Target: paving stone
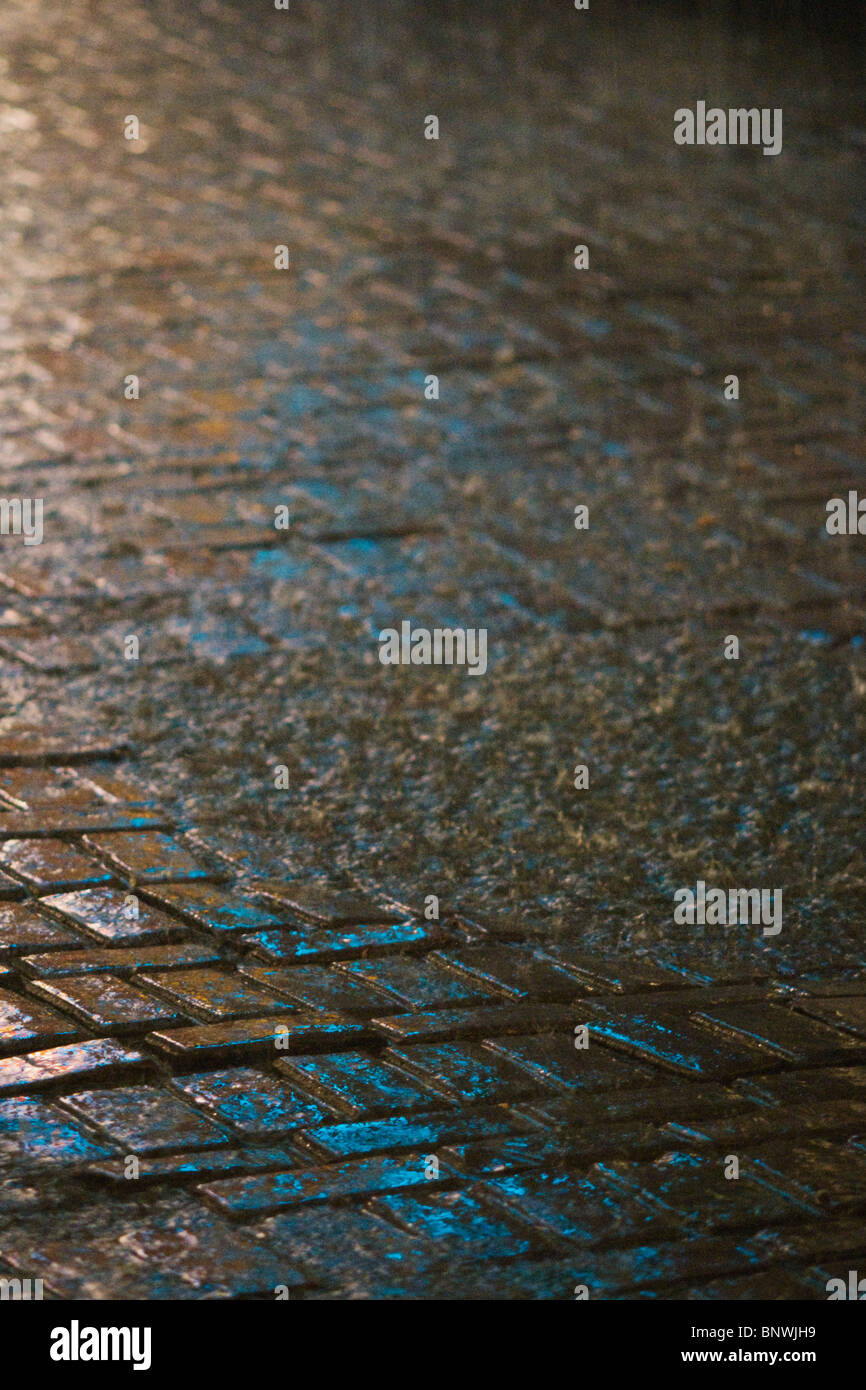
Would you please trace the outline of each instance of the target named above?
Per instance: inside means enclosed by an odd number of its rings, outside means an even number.
[[[866,1122],[866,1101],[846,1100],[828,1101],[811,1098],[805,1105],[787,1107],[781,1115],[773,1108],[750,1114],[710,1118],[702,1121],[669,1121],[666,1127],[676,1145],[709,1145],[736,1153],[753,1151],[754,1145],[769,1141],[776,1141],[786,1136],[805,1139],[813,1134],[835,1134],[845,1138]]]
[[[60,807],[47,812],[42,810],[29,812],[9,811],[7,815],[0,812],[0,841],[39,837],[51,838],[62,835],[82,835],[95,832],[136,831],[164,828],[170,823],[166,817],[146,810],[115,809],[103,804],[92,809],[64,809]]]
[[[338,965],[335,970],[384,992],[380,997],[391,998],[403,1010],[417,1008],[423,1010],[442,1008],[457,1008],[490,1002],[496,995],[479,982],[470,982],[458,974],[447,969],[441,961],[434,958],[435,954],[427,957],[389,957]]]
[[[263,987],[240,975],[223,973],[215,969],[178,970],[168,975],[141,974],[136,976],[135,983],[173,1004],[184,1016],[205,1020],[221,1021],[247,1017],[259,1018],[265,1013],[292,1012],[292,1006],[276,997]]]
[[[681,1026],[689,1026],[690,1015],[741,1005],[792,1004],[799,995],[793,987],[776,981],[766,981],[759,985],[749,984],[710,985],[700,990],[686,988],[666,991],[661,996],[658,991],[644,991],[630,992],[621,999],[594,997],[587,1001],[590,1008],[602,1013],[620,1013],[626,1011],[640,1013],[657,1011],[666,1018],[677,1018]]]
[[[25,1234],[4,1232],[3,1241],[10,1263],[24,1274],[43,1278],[45,1287],[59,1299],[84,1300],[109,1298],[113,1290],[121,1298],[148,1300],[152,1298],[184,1299],[198,1296],[192,1286],[172,1271],[151,1269],[130,1253],[117,1245],[118,1236],[124,1233],[115,1229],[107,1240],[104,1234],[105,1212],[95,1211],[91,1225],[84,1227],[90,1233],[88,1239],[64,1233],[64,1238],[53,1239],[45,1235],[28,1240]],[[108,1247],[113,1236],[113,1248]]]
[[[741,1162],[739,1179],[735,1180],[724,1178],[725,1159],[713,1159],[686,1152],[671,1152],[652,1165],[616,1161],[600,1163],[595,1170],[605,1181],[698,1230],[740,1229],[793,1220],[816,1214],[816,1208],[807,1204],[803,1191],[787,1192],[780,1176],[774,1176],[765,1166],[745,1161]]]
[[[80,780],[100,798],[109,802],[118,802],[155,811],[161,811],[153,789],[142,778],[138,770],[133,766],[123,770],[109,764],[90,764],[79,771]]]
[[[810,975],[798,980],[798,993],[815,998],[826,998],[831,1001],[836,998],[859,997],[866,995],[866,984],[863,980],[830,975],[823,979],[817,979]]]
[[[769,1065],[767,1053],[740,1044],[740,1034],[736,1041],[718,1040],[676,1015],[656,1012],[653,1017],[645,1013],[593,1017],[590,1028],[590,1049],[593,1039],[643,1060],[685,1075],[721,1080],[766,1069]]]
[[[337,1112],[353,1119],[381,1117],[421,1109],[431,1109],[442,1102],[437,1090],[418,1082],[404,1070],[383,1059],[371,1058],[361,1052],[351,1051],[324,1057],[296,1057],[276,1061],[276,1071],[323,1100]]]
[[[552,1166],[564,1166],[585,1171],[597,1160],[624,1158],[659,1158],[670,1148],[675,1127],[645,1120],[611,1121],[602,1114],[592,1117],[592,1123],[578,1129],[557,1130],[552,1134],[516,1135],[450,1146],[442,1150],[445,1160],[458,1171],[475,1176],[490,1176],[536,1168],[548,1169]],[[673,1141],[686,1142],[682,1133],[676,1133]]]
[[[575,1089],[607,1091],[633,1087],[639,1084],[658,1084],[662,1078],[658,1071],[629,1059],[622,1058],[602,1047],[576,1048],[574,1035],[561,1034],[499,1039],[484,1044],[488,1049],[524,1070],[545,1088],[552,1086],[573,1094]]]
[[[9,1053],[48,1047],[73,1039],[78,1032],[77,1028],[66,1019],[55,1013],[7,990],[0,989],[0,1052]]]
[[[306,1009],[315,1009],[367,1018],[388,1010],[389,996],[375,988],[369,981],[359,979],[340,970],[319,966],[296,966],[285,968],[240,963],[239,972],[260,983],[275,993]],[[394,1012],[398,1011],[398,1005],[394,1004]]]
[[[228,1135],[209,1120],[165,1090],[147,1086],[136,1086],[74,1093],[57,1102],[59,1107],[90,1130],[103,1134],[127,1154],[154,1154],[208,1148],[228,1143]]]
[[[436,1242],[439,1258],[480,1259],[508,1258],[527,1253],[537,1244],[522,1223],[485,1206],[474,1195],[461,1191],[442,1191],[374,1198],[366,1207],[372,1214],[388,1220],[403,1228],[407,1233]]]
[[[91,976],[67,976],[58,981],[34,980],[30,987],[33,993],[98,1030],[117,1034],[137,1031],[161,1023],[169,1027],[183,1019],[184,1015],[138,989],[128,982],[107,973]]]
[[[9,1097],[0,1101],[0,1164],[11,1162],[17,1165],[39,1162],[75,1164],[109,1158],[115,1151],[112,1143],[98,1142],[81,1130],[67,1117],[58,1114],[44,1102],[18,1097]]]
[[[712,1273],[733,1270],[742,1265],[743,1254],[732,1240],[695,1237],[687,1245],[662,1242],[624,1250],[594,1248],[591,1252],[577,1250],[567,1256],[510,1260],[499,1265],[489,1261],[436,1267],[428,1273],[425,1286],[415,1285],[409,1295],[429,1299],[574,1300],[579,1286],[587,1288],[591,1300],[608,1300],[619,1297],[637,1297],[650,1290],[665,1289],[665,1297],[682,1298],[690,1280],[689,1297],[693,1297],[692,1287]]]
[[[214,1060],[279,1056],[277,1041],[282,1051],[302,1053],[317,1050],[328,1052],[356,1046],[367,1038],[367,1030],[361,1025],[348,1022],[338,1016],[322,1013],[309,1016],[284,1014],[225,1023],[159,1030],[148,1035],[146,1042],[165,1056],[198,1065]]]
[[[457,910],[459,920],[472,940],[494,945],[501,942],[513,942],[524,944],[530,941],[535,945],[549,937],[551,929],[550,919],[542,916],[537,919],[528,918],[505,911],[487,912],[482,905],[470,906],[461,896]]]
[[[92,890],[51,895],[40,899],[40,909],[56,914],[62,921],[69,921],[82,928],[94,938],[119,946],[163,942],[176,939],[185,933],[179,923],[129,893],[114,888],[98,888]]]
[[[447,1044],[390,1049],[386,1054],[424,1081],[426,1085],[447,1099],[460,1103],[476,1102],[486,1104],[516,1100],[546,1088],[542,1079],[534,1078],[508,1060],[473,1043]]]
[[[63,951],[81,946],[81,937],[67,927],[48,920],[42,916],[29,904],[11,904],[0,907],[0,959],[10,960],[33,951],[44,952]]]
[[[87,1077],[92,1074],[100,1074],[112,1079],[128,1072],[144,1069],[152,1065],[145,1054],[123,1047],[109,1039],[97,1039],[75,1044],[68,1044],[15,1057],[0,1059],[0,1092],[30,1091],[35,1088]]]
[[[437,1146],[457,1141],[524,1133],[529,1129],[537,1133],[537,1129],[505,1106],[491,1108],[475,1107],[470,1110],[395,1116],[390,1119],[321,1125],[308,1129],[298,1136],[297,1145],[317,1158],[332,1159],[360,1157],[369,1154],[426,1148],[428,1152]]]
[[[22,883],[6,874],[0,872],[0,903],[19,901],[26,897],[26,890]]]
[[[442,934],[427,925],[405,922],[393,925],[359,926],[342,930],[327,930],[312,926],[291,934],[286,931],[264,931],[245,934],[241,939],[257,957],[267,961],[304,963],[356,958],[370,954],[385,954],[398,949],[421,948],[434,944]]]
[[[91,1239],[88,1248],[83,1241],[55,1240],[45,1237],[27,1244],[25,1240],[9,1241],[16,1269],[27,1270],[43,1280],[44,1289],[58,1300],[85,1300],[106,1298],[116,1289],[119,1297],[146,1300],[153,1298],[189,1299],[199,1297],[193,1287],[168,1270],[151,1269],[127,1252],[115,1250],[112,1258],[104,1248],[97,1249],[97,1237]]]
[[[446,1145],[441,1151],[448,1165],[462,1174],[475,1177],[492,1176],[546,1166],[552,1162],[562,1161],[571,1156],[571,1147],[566,1141],[558,1142],[540,1134],[505,1136],[494,1140]],[[604,1156],[610,1149],[602,1143],[589,1150],[589,1159]],[[622,1149],[616,1152],[630,1151]]]
[[[844,1061],[846,1056],[866,1058],[863,1044],[820,1023],[814,1023],[791,1010],[760,1004],[741,1004],[692,1013],[691,1019],[715,1033],[743,1040],[798,1064],[815,1064]]]
[[[0,1060],[0,1088],[18,1105],[34,1087],[53,1099],[27,1120],[19,1111],[0,1140],[0,1266],[43,1278],[53,1299],[272,1299],[276,1282],[308,1299],[572,1298],[577,1282],[593,1299],[800,1298],[805,1279],[863,1266],[862,899],[856,740],[863,720],[866,567],[856,537],[840,540],[823,527],[827,499],[861,478],[860,216],[851,172],[863,152],[856,43],[731,16],[641,6],[640,21],[601,5],[578,45],[562,44],[561,6],[419,14],[420,6],[389,0],[387,23],[366,34],[360,81],[353,9],[345,0],[264,26],[239,23],[241,6],[155,1],[0,5],[0,132],[6,182],[0,314],[10,349],[0,364],[4,487],[46,499],[45,540],[2,537],[0,837],[24,843],[35,878],[6,873],[0,856],[0,971],[4,990],[30,1007],[27,959],[107,961],[109,969],[37,976],[44,984],[154,971],[165,944],[207,942],[214,968],[264,1000],[253,1020],[194,1021],[149,1033],[138,1054],[100,1038]],[[758,90],[772,72],[775,104],[795,109],[786,159],[707,151],[713,175],[695,179],[693,152],[675,149],[662,122],[709,67],[720,85]],[[61,1113],[60,1094],[91,1091],[104,1107],[141,1088],[213,1123],[227,1138],[212,1150],[142,1155],[138,1182]],[[443,1094],[429,1112],[341,1122],[282,1065],[292,1055],[336,1087],[349,1065],[355,1103],[388,1105],[357,1074],[382,1078],[393,1044],[413,1067],[440,1044],[462,1055],[443,1075],[455,1094],[512,1095],[512,1106]],[[680,927],[672,921],[673,893],[698,877],[785,885],[785,929]],[[491,658],[486,676],[376,662],[377,633],[408,618],[427,627],[485,628]],[[143,58],[160,82],[161,126],[141,157],[110,144]],[[444,1181],[378,1197],[389,1213],[359,1209],[398,1154],[442,1160]],[[195,1190],[230,1179],[271,1183],[242,1229]],[[419,159],[421,130],[393,113],[426,110],[432,75],[443,110],[460,114],[450,136]],[[140,1138],[178,1137],[149,1101],[128,1126]],[[269,246],[286,241],[294,254],[288,303],[272,273]],[[63,894],[77,854],[103,885]],[[141,400],[123,400],[123,363],[143,373]],[[738,1151],[750,1177],[720,1181],[720,1161]],[[592,763],[592,795],[571,786],[572,761]],[[723,662],[723,634],[734,627],[743,641],[739,665]],[[217,987],[198,997],[218,1018],[235,1010]],[[575,240],[592,245],[593,268],[575,276]],[[145,988],[156,1002],[176,981],[161,972]],[[443,380],[442,401],[424,400],[425,372]],[[742,401],[723,400],[729,370],[740,373]],[[117,885],[141,883],[137,923],[122,906],[135,895]],[[441,924],[421,922],[430,893],[441,902]],[[123,638],[136,632],[141,662],[123,661]],[[571,510],[584,501],[592,529],[576,533]],[[291,530],[274,530],[275,506],[291,504]],[[289,761],[290,789],[273,790],[274,767]],[[573,1048],[573,1027],[588,1022],[588,1050]],[[19,1164],[11,1126],[30,1128]]]
[[[619,1195],[604,1181],[605,1169],[600,1165],[585,1176],[579,1176],[555,1166],[547,1170],[512,1174],[483,1181],[474,1190],[486,1200],[515,1213],[531,1228],[544,1230],[551,1239],[581,1246],[600,1244],[639,1245],[642,1241],[662,1238],[673,1229],[673,1223],[663,1213],[641,1201],[638,1192]]]
[[[759,1104],[773,1107],[806,1106],[813,1102],[849,1101],[860,1103],[866,1095],[866,1069],[856,1066],[821,1068],[820,1072],[812,1071],[789,1071],[736,1082],[733,1089],[739,1094],[753,1099]]]
[[[257,906],[244,895],[231,889],[210,883],[185,883],[182,885],[149,890],[149,896],[192,923],[219,936],[226,933],[264,929],[278,924],[279,918]]]
[[[99,862],[73,845],[57,839],[37,839],[7,840],[0,844],[0,863],[6,872],[35,892],[89,887],[109,882],[111,875]]]
[[[646,961],[633,961],[607,967],[579,947],[566,943],[544,947],[544,954],[579,981],[591,993],[630,993],[648,990],[671,990],[688,988],[689,982],[677,969]]]
[[[204,1185],[200,1190],[203,1196],[220,1209],[236,1217],[245,1218],[309,1203],[365,1196],[430,1183],[425,1175],[426,1159],[424,1155],[407,1153],[398,1157],[376,1157],[325,1167],[301,1169],[277,1174],[234,1179]]]
[[[796,1140],[773,1141],[752,1146],[751,1155],[756,1168],[770,1173],[770,1181],[778,1182],[779,1186],[799,1193],[802,1202],[814,1211],[823,1210],[839,1215],[854,1211],[862,1211],[866,1205],[866,1157],[853,1143],[843,1144],[836,1139],[804,1135]]]
[[[139,1159],[135,1184],[153,1184],[197,1185],[209,1179],[264,1172],[285,1170],[289,1157],[284,1146],[278,1150],[260,1148],[243,1150],[227,1148],[169,1155],[146,1156]],[[121,1159],[95,1161],[82,1164],[76,1174],[81,1178],[91,1178],[100,1188],[105,1181],[128,1191],[130,1183],[129,1171],[125,1157]]]
[[[411,1270],[424,1275],[436,1252],[431,1243],[365,1211],[352,1208],[335,1209],[312,1206],[267,1217],[259,1228],[261,1239],[278,1251],[284,1251],[310,1279],[321,1285],[339,1287],[363,1281],[365,1276],[376,1283],[380,1290],[399,1289]]]
[[[710,965],[704,961],[692,959],[689,968],[665,956],[663,952],[654,952],[653,965],[679,978],[681,991],[706,986],[713,991],[714,997],[719,997],[717,992],[734,987],[751,990],[753,995],[779,986],[781,982],[766,965],[757,960],[735,956],[732,961],[716,960]],[[680,994],[664,1000],[665,1006],[680,1001]]]
[[[92,853],[110,867],[114,873],[131,886],[156,882],[220,877],[219,873],[209,870],[198,863],[181,842],[169,835],[153,831],[119,831],[104,834],[86,835],[83,842]],[[0,847],[0,862],[2,862],[2,847]]]
[[[280,1063],[280,1076],[241,1067],[177,1078],[173,1084],[186,1096],[202,1107],[219,1122],[246,1138],[264,1142],[309,1126],[316,1126],[333,1120],[337,1110],[313,1097],[307,1088],[294,1086]]]
[[[436,1298],[469,1297],[521,1299],[575,1298],[578,1285],[586,1286],[592,1300],[622,1297],[663,1297],[681,1300],[695,1296],[695,1289],[709,1278],[741,1271],[745,1257],[751,1269],[760,1258],[766,1266],[769,1257],[766,1249],[758,1256],[731,1237],[691,1235],[688,1241],[654,1241],[651,1245],[611,1248],[576,1249],[569,1256],[513,1260],[499,1265],[477,1264],[470,1270],[460,1265],[435,1266],[428,1277],[426,1290],[415,1287],[414,1297]]]
[[[21,971],[28,976],[45,979],[69,975],[108,973],[122,977],[138,971],[182,971],[191,966],[218,963],[220,958],[216,952],[194,944],[125,947],[68,951],[60,950],[44,954],[24,956],[20,962]]]
[[[830,998],[805,1002],[797,1006],[799,1011],[826,1024],[862,1039],[866,1039],[866,997]]]
[[[401,917],[393,911],[379,907],[373,900],[359,894],[348,893],[314,882],[291,881],[287,882],[268,880],[253,885],[254,889],[290,909],[301,917],[331,928],[369,924],[400,923]]]
[[[634,1077],[639,1090],[604,1086],[597,1091],[592,1088],[575,1090],[521,1104],[520,1111],[544,1126],[570,1134],[609,1124],[633,1123],[664,1115],[667,1121],[696,1122],[717,1116],[729,1117],[759,1111],[762,1102],[758,1097],[739,1093],[742,1082],[730,1087],[712,1083],[696,1085],[692,1079],[673,1077],[658,1071],[651,1087],[641,1078]],[[764,1097],[763,1104],[770,1104],[769,1099]]]
[[[456,1010],[444,1009],[374,1018],[370,1025],[392,1043],[436,1042],[464,1038],[480,1038],[512,1033],[524,1033],[534,1028],[541,1032],[557,1028],[565,1032],[572,1024],[572,1011],[559,1004],[507,1005],[496,1007],[484,1007]]]
[[[544,1000],[565,1001],[578,998],[586,992],[568,975],[526,947],[514,945],[510,946],[468,948],[463,951],[438,952],[435,957],[443,964],[471,979],[478,980],[492,991],[515,1001],[531,1001]]]
[[[768,1227],[743,1241],[742,1247],[753,1263],[767,1265],[772,1262],[781,1263],[822,1263],[826,1260],[836,1261],[861,1254],[863,1245],[862,1228],[862,1217],[832,1216],[825,1214],[818,1223],[808,1221],[794,1226]]]
[[[146,1265],[176,1275],[189,1284],[202,1296],[217,1290],[224,1290],[233,1297],[260,1295],[274,1298],[277,1287],[299,1288],[305,1281],[294,1265],[270,1249],[245,1237],[212,1214],[184,1211],[165,1221],[158,1213],[154,1220],[138,1224],[120,1238],[120,1244]]]
[[[6,768],[0,774],[0,800],[22,812],[39,808],[50,813],[58,803],[65,810],[81,810],[91,808],[95,798],[95,789],[77,769],[60,766],[51,768],[37,767]]]

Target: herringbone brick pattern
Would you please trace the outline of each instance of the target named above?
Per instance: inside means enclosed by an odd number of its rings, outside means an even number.
[[[861,483],[862,332],[855,175],[864,137],[847,67],[818,48],[775,52],[765,36],[743,52],[673,16],[610,18],[480,5],[474,26],[449,5],[383,4],[361,42],[357,5],[297,1],[285,15],[263,4],[8,0],[0,17],[0,168],[9,194],[0,217],[0,315],[7,333],[0,460],[5,493],[46,499],[43,544],[2,537],[0,581],[0,1265],[63,1298],[381,1297],[610,1298],[813,1298],[866,1252],[866,987],[862,982],[861,806],[866,574],[862,544],[825,534],[824,501]],[[785,108],[785,153],[678,150],[670,115],[696,92]],[[695,879],[784,885],[784,931],[673,925],[672,892]],[[401,621],[489,629],[488,674],[380,667],[375,634]],[[573,790],[574,764],[591,766],[591,791]],[[741,638],[739,665],[720,655],[728,633]],[[423,141],[426,113],[439,114],[441,140]],[[723,399],[726,373],[740,374],[741,400]],[[573,269],[574,244],[590,246],[590,269]],[[124,141],[124,117],[135,112],[142,138]],[[573,529],[576,504],[590,506],[590,529]]]

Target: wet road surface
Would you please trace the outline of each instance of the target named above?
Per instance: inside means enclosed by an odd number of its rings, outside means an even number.
[[[0,552],[0,1262],[58,1297],[347,1297],[570,1297],[580,1282],[596,1297],[816,1297],[862,1248],[864,1093],[862,770],[866,574],[862,538],[827,534],[825,501],[862,485],[862,121],[853,51],[679,19],[479,6],[470,25],[457,6],[294,4],[288,14],[224,3],[9,0],[0,16],[0,320],[4,329],[2,475],[5,498],[44,499],[44,538],[4,535]],[[672,111],[699,98],[784,109],[784,150],[678,148]],[[487,670],[380,664],[378,633],[412,626],[487,630]],[[673,894],[696,883],[783,893],[783,927],[675,923]]]

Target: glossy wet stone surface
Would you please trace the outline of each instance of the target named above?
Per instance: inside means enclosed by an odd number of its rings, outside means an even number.
[[[351,1046],[365,1040],[368,1035],[364,1027],[331,1014],[307,1015],[288,1012],[263,1018],[252,1018],[218,1024],[163,1030],[150,1034],[147,1040],[152,1047],[166,1056],[193,1063],[211,1059],[218,1060],[232,1056],[279,1057],[278,1041],[284,1051],[302,1052],[314,1049],[328,1051]]]
[[[128,982],[110,975],[89,975],[81,977],[65,977],[58,981],[36,980],[30,985],[31,991],[39,997],[66,1009],[77,1019],[99,1032],[130,1033],[158,1023],[171,1024],[185,1017],[180,1011],[143,992]]]
[[[153,993],[173,1004],[187,1016],[214,1021],[261,1016],[264,1010],[276,1013],[283,1009],[290,1010],[292,1006],[276,998],[267,990],[242,976],[226,974],[215,969],[198,969],[173,972],[170,977],[145,971],[136,976],[136,983]]]
[[[60,1042],[75,1036],[77,1029],[70,1021],[44,1007],[24,1001],[20,997],[0,989],[0,1053],[16,1052]]]
[[[506,1258],[526,1253],[532,1248],[532,1238],[525,1227],[487,1209],[470,1194],[458,1191],[424,1194],[420,1197],[401,1195],[373,1200],[369,1208],[373,1213],[383,1216],[412,1233],[417,1233],[435,1242],[440,1255],[447,1249],[456,1258]]]
[[[541,1004],[524,1004],[454,1009],[429,1010],[376,1018],[371,1025],[389,1042],[424,1042],[445,1041],[451,1038],[477,1038],[500,1033],[520,1033],[531,1027],[545,1032],[557,1027],[561,1032],[569,1028],[571,1013],[560,1006]],[[581,1022],[586,1018],[581,1012]]]
[[[424,1155],[407,1154],[397,1158],[379,1157],[318,1169],[305,1169],[294,1172],[228,1180],[207,1185],[202,1190],[203,1196],[228,1214],[242,1217],[320,1201],[370,1196],[378,1192],[428,1184]]]
[[[130,943],[166,941],[184,934],[178,921],[155,909],[149,904],[118,889],[107,888],[60,894],[52,894],[40,899],[40,906],[47,912],[84,929],[86,933],[109,944],[121,946]]]
[[[239,0],[11,0],[0,11],[0,291],[3,490],[45,499],[43,543],[2,536],[0,572],[0,1266],[72,1299],[298,1298],[571,1299],[579,1282],[596,1298],[810,1299],[862,1254],[866,1190],[862,775],[866,570],[860,538],[827,535],[824,503],[862,478],[862,286],[857,172],[863,148],[859,56],[818,25],[804,41],[750,13],[736,29],[684,8],[475,3],[471,11],[386,0],[374,25],[348,0],[276,10]],[[671,112],[700,93],[785,108],[784,151],[679,149],[671,140]],[[674,924],[673,892],[698,881],[784,890],[783,931]],[[402,623],[487,629],[488,670],[381,665],[378,631]],[[138,112],[142,139],[123,140],[124,112]],[[423,113],[440,118],[440,141],[423,140]],[[740,636],[739,662],[721,657],[726,634]],[[726,373],[740,375],[740,399],[723,399]],[[590,268],[574,270],[574,244],[589,245]],[[590,506],[590,529],[574,530],[576,504]]]
[[[51,1163],[80,1163],[110,1156],[116,1149],[111,1142],[95,1140],[73,1123],[71,1118],[53,1111],[43,1102],[11,1097],[0,1101],[0,1162],[24,1169],[31,1162],[41,1160]]]
[[[713,1032],[753,1042],[791,1061],[806,1065],[844,1061],[846,1052],[853,1061],[857,1056],[866,1061],[864,1043],[840,1035],[838,1028],[832,1030],[788,1010],[751,1004],[740,1004],[693,1014],[693,1019]]]
[[[689,1226],[706,1229],[729,1226],[742,1228],[794,1219],[805,1212],[816,1214],[814,1206],[808,1205],[797,1184],[791,1192],[781,1176],[760,1165],[742,1164],[737,1181],[724,1178],[724,1164],[694,1154],[673,1152],[650,1168],[618,1162],[599,1164],[599,1172],[606,1180],[667,1213],[679,1215]]]
[[[595,1035],[600,1042],[650,1063],[655,1063],[667,1069],[697,1078],[703,1076],[721,1080],[730,1077],[764,1069],[770,1065],[766,1053],[762,1054],[756,1047],[749,1052],[747,1039],[738,1034],[736,1039],[724,1037],[717,1042],[676,1015],[663,1014],[652,1017],[642,1013],[593,1017],[590,1024],[590,1037]]]
[[[50,892],[61,888],[87,887],[109,882],[112,875],[98,861],[75,846],[58,839],[13,839],[0,843],[0,864],[10,875],[19,880],[32,891]]]
[[[229,1142],[224,1131],[172,1095],[155,1088],[137,1087],[74,1093],[63,1098],[59,1103],[64,1111],[80,1121],[88,1128],[104,1134],[126,1153],[156,1153],[214,1147]]]
[[[0,1091],[5,1093],[62,1085],[93,1073],[103,1073],[108,1081],[128,1071],[138,1071],[148,1067],[149,1060],[145,1054],[109,1040],[88,1040],[78,1044],[66,1044],[0,1060]]]
[[[395,1009],[463,1007],[489,1001],[492,993],[480,982],[474,984],[463,979],[432,957],[420,959],[394,957],[341,965],[337,968],[352,980],[367,983],[395,1000]]]
[[[405,1049],[391,1048],[388,1054],[444,1097],[465,1104],[478,1100],[493,1101],[515,1100],[545,1087],[542,1081],[533,1081],[527,1074],[507,1060],[470,1043],[419,1046]]]
[[[158,832],[143,830],[139,833],[121,831],[116,833],[90,834],[84,837],[84,843],[91,852],[107,865],[124,882],[131,884],[204,878],[208,876],[208,869],[199,863],[178,840]]]
[[[158,971],[183,971],[191,965],[217,963],[220,959],[218,954],[203,946],[178,944],[165,946],[118,948],[107,950],[54,951],[50,953],[24,956],[19,963],[22,973],[42,978],[57,976],[96,973],[128,974],[146,970],[151,975]]]
[[[303,927],[294,932],[282,931],[264,931],[245,935],[241,940],[256,956],[275,963],[283,961],[302,963],[356,958],[372,953],[383,954],[391,950],[435,944],[442,934],[414,921],[385,926],[357,926],[341,930],[329,930]]]
[[[543,1231],[558,1244],[569,1243],[584,1246],[595,1244],[606,1245],[640,1244],[643,1239],[659,1238],[673,1230],[664,1213],[640,1201],[639,1195],[617,1194],[604,1179],[601,1171],[596,1170],[589,1176],[578,1177],[563,1168],[555,1167],[493,1179],[480,1184],[477,1190],[492,1201]]]
[[[298,1137],[298,1145],[320,1158],[354,1157],[364,1154],[417,1148],[424,1144],[431,1148],[460,1139],[467,1141],[535,1130],[534,1126],[503,1106],[494,1109],[477,1107],[468,1110],[396,1116],[385,1120],[314,1126]]]
[[[300,966],[292,968],[279,968],[250,964],[241,964],[240,972],[265,985],[271,990],[303,1007],[368,1017],[381,1012],[387,1007],[390,992],[384,992],[373,985],[373,976],[366,974],[362,976],[318,966]],[[399,1012],[402,1006],[392,999],[394,1012]],[[398,968],[405,964],[400,957],[394,959]]]
[[[605,1095],[609,1103],[615,1105],[617,1097],[610,1095],[622,1088],[630,1088],[640,1083],[658,1085],[661,1079],[658,1073],[650,1068],[628,1063],[602,1048],[575,1049],[574,1038],[563,1031],[558,1034],[488,1040],[485,1046],[525,1071],[544,1087],[552,1087],[572,1096],[576,1090],[597,1091]]]
[[[374,900],[343,892],[323,884],[312,883],[270,882],[252,885],[259,891],[301,916],[331,927],[355,925],[399,920],[399,916],[392,911],[378,907]]]
[[[310,1088],[293,1085],[291,1076],[284,1071],[278,1076],[241,1067],[179,1078],[175,1084],[183,1094],[240,1135],[262,1141],[325,1122],[334,1117],[335,1109],[312,1095]]]
[[[339,1112],[352,1119],[368,1118],[434,1107],[439,1098],[435,1090],[412,1078],[406,1070],[392,1064],[392,1059],[371,1059],[360,1053],[348,1052],[325,1058],[295,1058],[276,1062],[276,1069],[281,1075],[297,1082],[328,1102]]]
[[[286,1166],[287,1156],[285,1149],[268,1149],[256,1147],[247,1149],[221,1148],[139,1158],[136,1181],[154,1186],[168,1183],[180,1185],[197,1185],[208,1179],[280,1170]],[[78,1175],[85,1180],[89,1179],[101,1190],[107,1182],[118,1188],[129,1182],[129,1164],[124,1160],[96,1160],[78,1165]]]
[[[569,999],[580,997],[584,992],[570,977],[548,961],[540,958],[528,949],[517,946],[505,946],[500,948],[441,953],[440,958],[445,965],[489,987],[490,992],[515,1000],[537,999]]]
[[[260,1243],[248,1239],[209,1212],[197,1213],[191,1218],[185,1210],[165,1204],[162,1210],[158,1205],[149,1219],[121,1236],[121,1247],[140,1262],[143,1269],[178,1278],[195,1290],[199,1297],[223,1291],[233,1297],[248,1296],[273,1297],[276,1285],[295,1289],[303,1283],[302,1276],[285,1257]]]
[[[28,905],[9,905],[0,907],[0,959],[9,960],[29,952],[61,951],[81,944],[81,939],[74,932],[43,916]]]
[[[192,923],[216,934],[245,931],[275,925],[280,921],[279,916],[264,910],[251,901],[246,900],[237,891],[233,893],[213,884],[184,884],[181,886],[172,886],[155,890],[153,897],[171,912],[175,912]]]

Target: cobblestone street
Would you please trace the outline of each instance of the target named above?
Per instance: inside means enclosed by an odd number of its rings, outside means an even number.
[[[863,841],[866,568],[863,536],[828,534],[826,501],[866,488],[863,447],[863,54],[836,36],[696,19],[688,7],[326,0],[244,0],[4,0],[0,12],[0,293],[3,498],[44,499],[44,536],[0,535],[0,1277],[40,1279],[55,1299],[396,1298],[599,1299],[826,1299],[826,1281],[866,1258],[866,1014]],[[696,100],[784,110],[783,152],[676,145],[672,113]],[[413,627],[487,630],[487,670],[380,664],[380,631]],[[782,926],[677,924],[674,894],[698,883],[781,892]]]

